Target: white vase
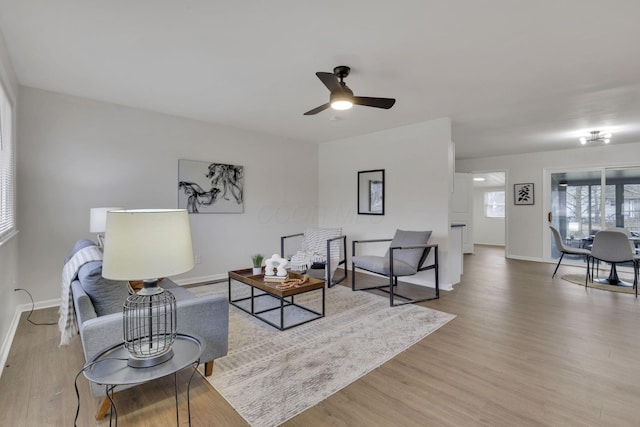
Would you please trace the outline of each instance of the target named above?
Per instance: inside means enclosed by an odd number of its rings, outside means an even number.
[[[258,275],[262,274],[262,267],[253,267],[252,271],[253,275]]]

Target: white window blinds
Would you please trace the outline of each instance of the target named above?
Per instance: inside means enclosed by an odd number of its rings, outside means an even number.
[[[10,237],[16,229],[15,220],[15,164],[13,128],[13,112],[12,105],[5,89],[0,83],[0,243],[4,241]]]

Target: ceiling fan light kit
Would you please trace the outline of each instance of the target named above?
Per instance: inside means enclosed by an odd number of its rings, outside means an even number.
[[[331,108],[335,110],[347,110],[353,108],[353,103],[351,97],[347,96],[344,94],[331,94],[330,99]]]
[[[316,75],[330,91],[330,98],[329,102],[304,113],[304,115],[314,115],[330,107],[336,110],[346,110],[352,108],[353,105],[359,105],[378,108],[389,109],[395,104],[395,99],[391,98],[385,98],[363,97],[354,96],[352,91],[343,80],[350,74],[350,67],[346,66],[338,66],[334,68],[333,73],[323,72],[317,72]]]
[[[612,135],[611,133],[601,134],[600,135],[600,131],[591,131],[589,136],[584,136],[579,138],[580,143],[583,145],[594,142],[602,143],[606,144],[610,143]]]

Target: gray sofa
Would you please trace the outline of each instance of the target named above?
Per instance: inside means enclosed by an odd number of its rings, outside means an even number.
[[[99,351],[123,341],[123,327],[122,304],[128,294],[128,282],[112,281],[102,278],[102,261],[93,261],[82,266],[71,286],[74,304],[85,360],[89,359]],[[227,354],[228,348],[228,334],[229,306],[227,297],[223,295],[210,295],[198,297],[166,278],[159,281],[159,286],[175,295],[177,303],[177,317],[178,333],[199,336],[206,344],[200,361],[205,364],[205,375],[211,375],[214,360]],[[96,397],[105,396],[105,387],[90,383],[91,392]],[[94,242],[84,240],[77,243],[72,253]],[[103,293],[111,291],[110,296]],[[120,386],[118,390],[126,388]]]

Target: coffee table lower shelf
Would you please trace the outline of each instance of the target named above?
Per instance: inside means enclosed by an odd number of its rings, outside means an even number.
[[[284,291],[276,289],[274,282],[265,282],[263,275],[251,275],[251,269],[229,271],[228,282],[229,300],[230,304],[260,320],[282,331],[316,320],[325,316],[325,283],[321,280],[310,278],[309,282],[298,288],[289,289]],[[295,296],[319,290],[322,295],[320,312],[296,303]],[[249,295],[237,298],[233,298],[232,287],[232,281],[249,287]],[[290,273],[290,277],[297,277],[296,273]]]

